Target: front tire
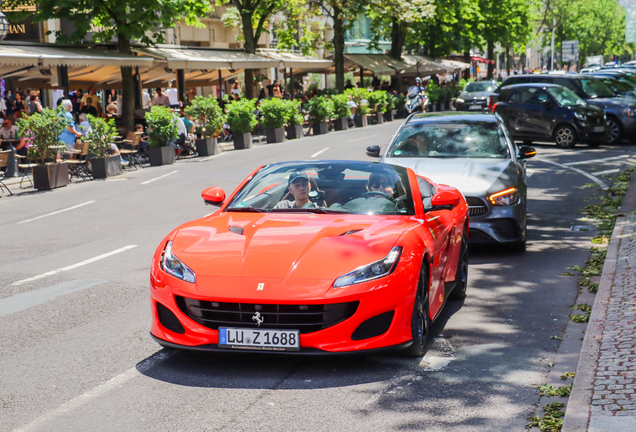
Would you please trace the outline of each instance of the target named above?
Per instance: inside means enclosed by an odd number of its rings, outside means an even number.
[[[431,321],[429,315],[429,293],[428,264],[425,259],[422,265],[413,311],[411,326],[412,339],[412,343],[409,347],[405,349],[404,354],[409,357],[419,357],[425,354],[430,334],[430,327]]]
[[[468,270],[468,255],[467,232],[466,227],[464,227],[461,244],[457,270],[456,272],[455,285],[449,296],[449,300],[460,300],[466,297]]]
[[[565,149],[569,149],[574,148],[577,142],[578,138],[576,132],[570,125],[565,125],[558,128],[555,133],[555,140],[557,147]]]
[[[613,117],[608,117],[606,121],[609,131],[609,138],[606,144],[614,144],[619,143],[622,139],[622,129],[621,125],[617,119]]]

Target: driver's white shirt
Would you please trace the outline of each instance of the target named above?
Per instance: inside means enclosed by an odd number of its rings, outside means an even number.
[[[296,205],[296,201],[294,200],[284,200],[277,203],[274,207],[274,209],[288,209],[297,208]],[[319,207],[315,204],[317,203],[310,202],[304,205],[306,205],[310,204],[311,206],[308,208],[317,208]]]

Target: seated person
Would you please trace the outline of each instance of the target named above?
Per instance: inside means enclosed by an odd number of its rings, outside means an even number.
[[[393,153],[397,156],[419,156],[420,152],[418,148],[418,144],[415,138],[412,136],[399,143],[396,149]]]
[[[144,147],[148,145],[148,134],[144,132],[144,128],[142,124],[136,124],[135,127],[135,132],[138,133],[142,133],[140,140],[139,147]]]
[[[87,97],[86,100],[85,105],[81,108],[80,113],[85,114],[89,114],[94,116],[98,116],[98,112],[97,108],[92,105],[93,101],[92,97]]]
[[[397,205],[392,201],[394,191],[388,176],[380,173],[374,173],[370,175],[367,185],[367,192],[360,197],[348,202],[341,208],[359,213],[396,213],[398,209]]]
[[[91,132],[92,134],[92,128],[89,122],[88,121],[85,113],[81,113],[79,116],[80,124],[79,122],[78,128],[80,132],[85,137],[87,137]]]
[[[316,204],[310,201],[309,196],[310,188],[311,190],[309,176],[303,172],[296,172],[290,174],[288,182],[288,191],[293,195],[294,199],[293,201],[289,200],[282,200],[274,206],[274,209],[312,208],[319,208]]]

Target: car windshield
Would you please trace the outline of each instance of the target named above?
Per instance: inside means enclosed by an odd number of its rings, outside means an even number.
[[[586,105],[585,101],[582,99],[569,89],[565,87],[548,87],[547,90],[556,100],[559,105],[564,107],[575,106],[582,106]]]
[[[375,215],[411,215],[415,214],[408,174],[405,168],[387,164],[371,163],[320,162],[318,163],[291,163],[271,165],[260,170],[239,192],[226,208],[229,212],[305,213],[328,214],[333,213]]]
[[[393,157],[486,158],[509,158],[509,149],[504,135],[497,122],[485,122],[468,121],[464,122],[429,123],[406,126],[395,141],[389,153]]]
[[[604,83],[614,91],[618,93],[623,93],[633,91],[633,89],[627,84],[613,77],[605,77],[600,79]]]
[[[614,92],[609,87],[599,80],[594,78],[581,78],[579,82],[584,92],[587,94],[589,98],[609,98],[614,97]]]
[[[480,92],[493,91],[493,83],[491,82],[474,82],[467,84],[467,85],[464,90],[464,92]]]

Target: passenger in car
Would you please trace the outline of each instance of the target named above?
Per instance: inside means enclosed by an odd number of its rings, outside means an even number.
[[[290,174],[288,182],[288,191],[294,198],[294,200],[282,200],[275,205],[274,209],[312,208],[317,208],[318,206],[309,200],[310,184],[309,176],[303,172],[297,172]]]

